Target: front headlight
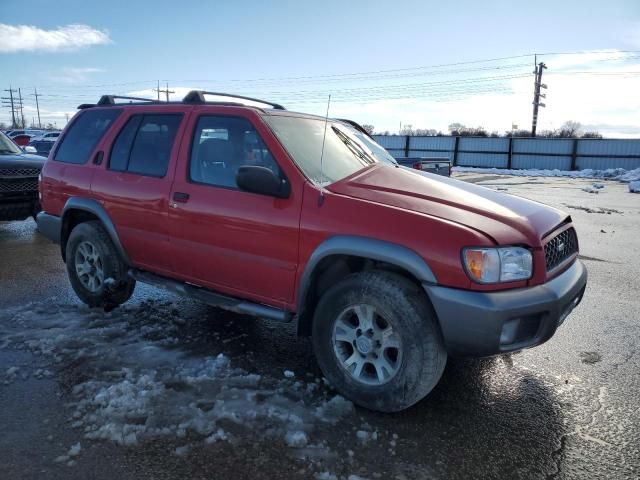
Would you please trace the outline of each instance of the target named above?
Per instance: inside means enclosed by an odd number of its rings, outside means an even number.
[[[467,273],[471,279],[477,282],[485,284],[506,282],[520,280],[526,280],[532,276],[532,256],[530,251],[521,247],[500,247],[498,248],[467,248],[463,250],[463,262]]]

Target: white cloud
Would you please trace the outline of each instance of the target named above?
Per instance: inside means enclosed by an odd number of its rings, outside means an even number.
[[[31,25],[16,25],[0,24],[0,53],[7,53],[25,51],[59,51],[72,50],[94,45],[109,44],[111,40],[107,31],[98,30],[86,25],[76,24],[68,25],[49,30],[42,29]]]
[[[77,84],[88,80],[92,74],[105,72],[105,69],[90,67],[66,67],[61,69],[61,71],[51,76],[51,80],[63,83],[72,84]]]

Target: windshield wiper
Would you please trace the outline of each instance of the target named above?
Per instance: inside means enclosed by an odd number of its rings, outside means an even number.
[[[359,146],[355,144],[346,135],[335,128],[332,128],[336,134],[347,147],[360,159],[364,161],[370,165],[376,162],[365,153]]]
[[[15,154],[20,153],[9,149],[0,149],[0,154]]]

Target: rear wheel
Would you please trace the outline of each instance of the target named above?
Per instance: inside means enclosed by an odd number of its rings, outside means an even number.
[[[92,307],[99,307],[112,308],[125,302],[132,296],[135,286],[135,280],[127,276],[127,267],[120,257],[111,239],[100,222],[95,221],[78,224],[72,231],[67,242],[66,253],[66,260],[67,270],[71,285],[78,296],[83,302]]]
[[[329,289],[320,300],[314,316],[313,329],[313,346],[319,364],[328,381],[348,398],[360,405],[373,410],[392,412],[404,409],[416,403],[429,393],[439,381],[446,363],[446,353],[434,313],[423,292],[418,286],[400,275],[381,271],[370,271],[351,275]]]

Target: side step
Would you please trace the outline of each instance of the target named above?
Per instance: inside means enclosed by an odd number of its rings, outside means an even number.
[[[138,281],[159,287],[168,291],[196,299],[210,305],[234,312],[281,322],[290,322],[293,317],[292,313],[287,311],[220,294],[194,285],[173,280],[144,271],[135,269],[129,269],[128,275]]]

